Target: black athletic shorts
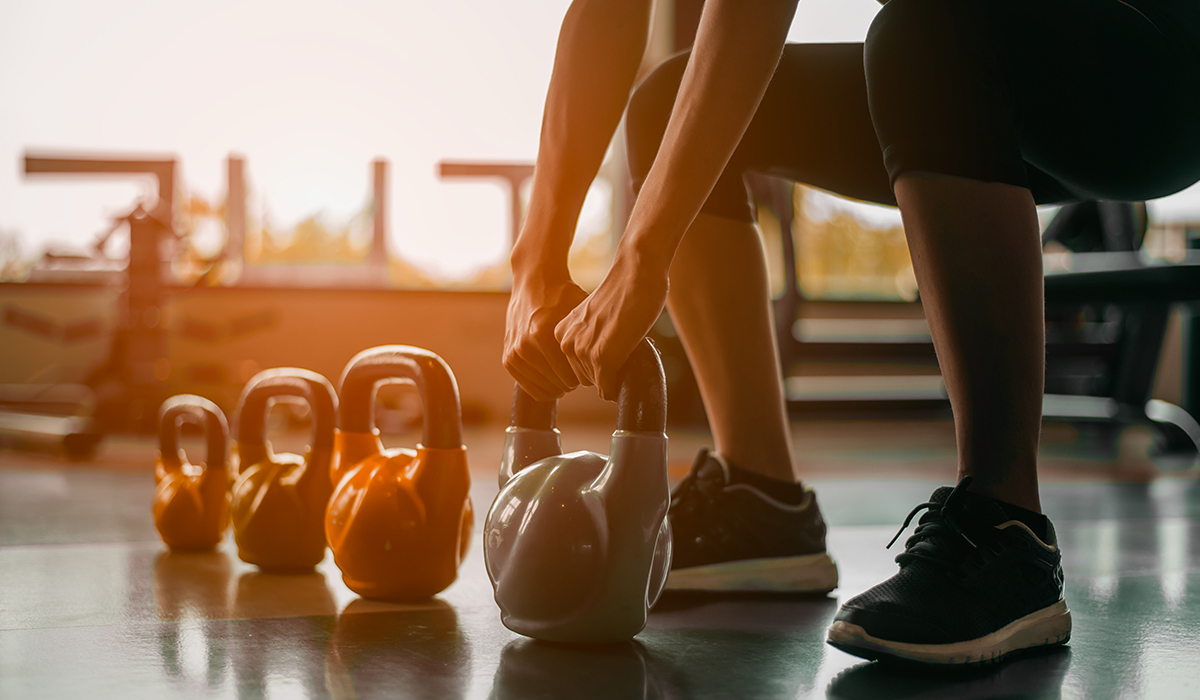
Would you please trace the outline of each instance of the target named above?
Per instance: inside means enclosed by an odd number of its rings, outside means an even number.
[[[1039,204],[1095,199],[1145,200],[1177,192],[1200,179],[1200,0],[891,0],[877,13],[864,44],[794,44],[786,46],[780,65],[742,141],[701,211],[744,222],[754,220],[742,174],[752,171],[780,176],[861,200],[894,205],[893,182],[904,172],[927,172],[1027,187]],[[666,61],[639,86],[629,104],[626,121],[629,162],[636,190],[641,186],[657,153],[687,60],[685,52]]]

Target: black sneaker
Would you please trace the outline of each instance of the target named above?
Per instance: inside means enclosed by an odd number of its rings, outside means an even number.
[[[938,665],[980,665],[994,663],[1020,650],[1066,644],[1070,637],[1071,617],[1063,596],[1063,574],[1053,526],[1046,520],[1047,535],[1044,541],[1022,522],[1009,518],[995,500],[967,491],[971,478],[966,476],[955,488],[942,487],[909,514],[900,533],[920,509],[927,508],[903,553],[895,557],[901,568],[897,575],[843,604],[828,632],[827,643],[851,654],[868,659],[887,659]]]
[[[672,490],[669,516],[673,532],[673,560],[666,588],[676,590],[827,592],[837,587],[838,575],[836,566],[825,550],[826,527],[811,489],[804,488],[802,497],[795,506],[774,499],[756,486],[732,481],[728,464],[717,454],[702,449],[689,475]]]

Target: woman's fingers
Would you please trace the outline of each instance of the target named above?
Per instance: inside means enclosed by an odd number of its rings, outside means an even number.
[[[580,384],[597,386],[603,399],[616,400],[619,394],[619,379],[621,370],[637,345],[645,336],[659,315],[665,303],[667,288],[666,274],[654,275],[618,257],[605,279],[594,292],[562,319],[555,327],[554,335]]]
[[[624,357],[616,367],[603,363],[598,369],[596,384],[601,398],[607,401],[615,402],[619,399],[620,387],[619,379],[621,375],[621,370],[631,354],[632,350],[624,353]]]
[[[659,297],[653,288],[639,288],[636,279],[619,280],[613,283],[607,278],[597,291],[565,317],[556,327],[555,333],[564,354],[582,384],[596,385],[603,399],[615,401],[619,395],[619,383],[620,371],[635,347],[644,337],[661,310],[666,288]]]
[[[521,361],[517,366],[519,370],[536,381],[538,385],[544,389],[547,394],[553,394],[552,398],[557,398],[574,389],[579,383],[556,343],[546,352],[539,346],[522,347],[518,352]],[[565,373],[559,371],[554,365],[560,365],[566,368]],[[549,399],[536,397],[542,401]]]
[[[548,366],[553,370],[555,377],[558,381],[558,386],[562,388],[564,393],[570,391],[580,384],[578,376],[556,340],[546,350],[544,357]]]
[[[579,383],[570,363],[564,355],[554,334],[554,329],[560,319],[587,295],[572,282],[555,286],[519,285],[514,287],[507,314],[505,345],[503,363],[506,369],[534,399],[541,401],[553,400],[574,389]]]
[[[596,311],[597,300],[591,298],[557,324],[555,334],[565,356],[582,385],[598,387],[602,398],[615,401],[619,388],[614,381],[632,349],[632,345],[627,349],[623,347],[622,332],[627,330],[617,317],[609,318],[610,323],[598,322]]]
[[[581,385],[590,386],[594,384],[591,378],[590,369],[587,358],[580,356],[587,346],[586,342],[580,343],[578,335],[585,330],[578,317],[590,301],[585,301],[557,324],[554,333],[556,339],[565,358]]]
[[[525,392],[538,402],[545,402],[555,400],[562,395],[560,392],[555,392],[548,387],[538,378],[536,378],[524,372],[522,368],[507,367],[509,372]]]
[[[506,350],[504,361],[505,368],[522,386],[531,396],[539,401],[553,400],[572,390],[578,383],[557,342],[552,339],[549,345],[549,353],[543,352],[544,342],[539,343],[535,335],[526,335],[522,341],[515,343]],[[565,372],[554,366],[565,367]],[[550,359],[548,354],[555,359]]]
[[[555,329],[560,319],[551,317],[544,317],[531,323],[530,332],[518,349],[518,353],[527,361],[531,368],[562,393],[570,392],[580,383],[576,373],[565,355],[555,334]]]

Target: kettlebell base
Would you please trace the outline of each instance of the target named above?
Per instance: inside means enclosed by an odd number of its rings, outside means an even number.
[[[259,571],[266,574],[279,575],[300,575],[313,573],[315,570],[315,566],[269,566],[257,565]]]
[[[206,553],[214,551],[219,543],[219,541],[208,544],[202,543],[199,544],[187,543],[174,544],[166,541],[166,538],[162,538],[170,551],[174,553],[188,554],[199,553]]]
[[[409,603],[426,602],[438,595],[451,585],[456,578],[433,590],[437,583],[430,586],[398,586],[394,584],[387,586],[366,583],[351,578],[343,573],[343,582],[352,591],[364,599],[394,603]]]
[[[813,554],[797,556],[741,560],[672,570],[667,578],[666,590],[795,592],[800,593],[825,593],[836,589],[838,582],[838,572],[836,564],[826,551]]]
[[[271,574],[311,574],[324,558],[324,552],[318,559],[313,556],[275,557],[273,562],[266,557],[257,556],[254,552],[245,550],[239,544],[238,549],[239,559],[258,568],[261,572]]]
[[[636,630],[626,629],[612,629],[604,630],[602,622],[594,620],[586,623],[555,625],[513,619],[502,614],[501,621],[508,630],[544,642],[578,645],[594,645],[615,644],[628,642],[644,629],[644,624]]]

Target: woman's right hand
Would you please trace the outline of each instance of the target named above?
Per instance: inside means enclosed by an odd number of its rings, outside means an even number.
[[[527,274],[514,274],[514,285],[507,310],[503,361],[504,367],[530,396],[538,401],[551,401],[578,387],[579,381],[562,351],[554,333],[559,322],[586,298],[587,294],[567,276],[561,279],[549,279],[544,270],[536,267]]]

